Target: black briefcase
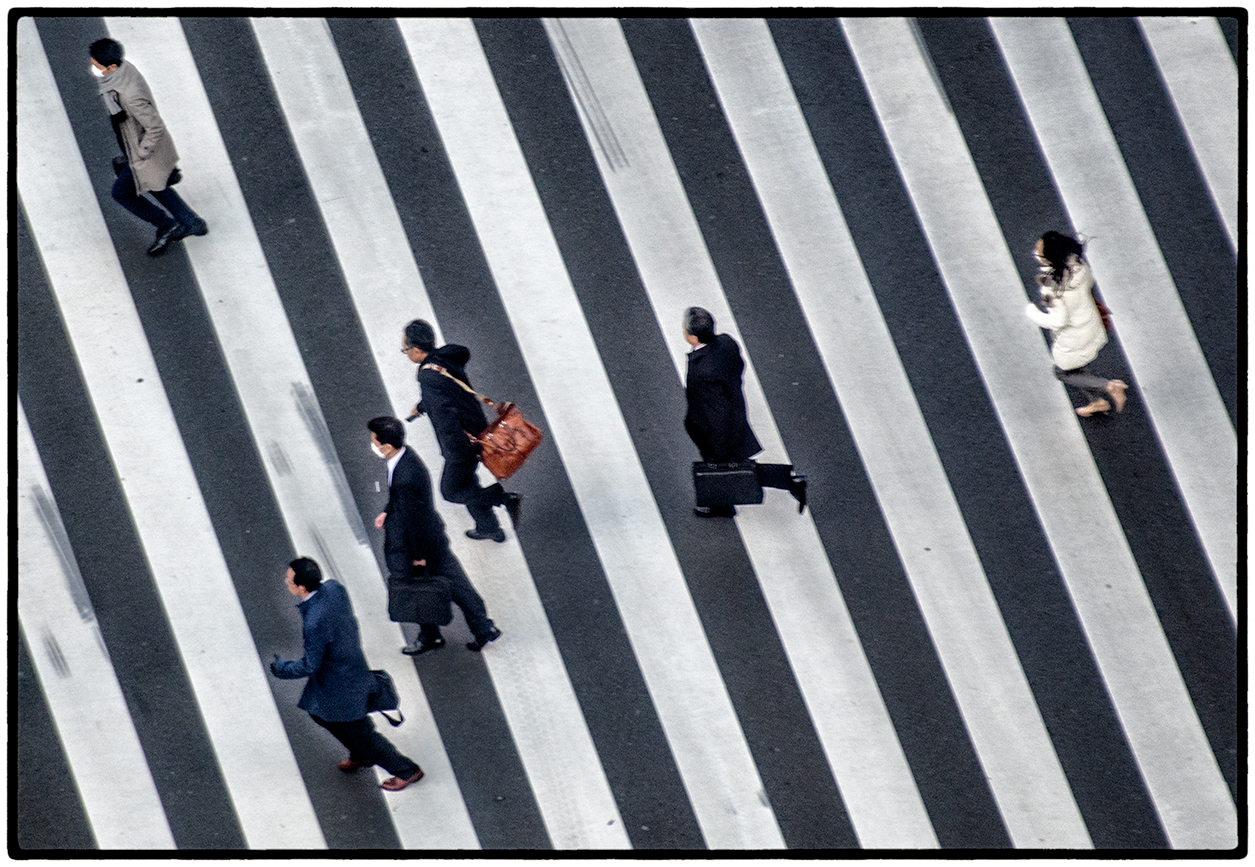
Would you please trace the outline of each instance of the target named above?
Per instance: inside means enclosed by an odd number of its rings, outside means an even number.
[[[392,726],[399,726],[404,720],[404,716],[399,710],[399,698],[393,681],[386,670],[371,670],[376,682],[376,689],[367,696],[367,712],[380,712]],[[399,718],[395,720],[385,712],[391,710],[396,710]]]
[[[692,464],[697,507],[721,508],[744,504],[761,504],[764,497],[762,487],[758,479],[755,461],[721,463],[697,461]]]
[[[451,596],[448,581],[440,576],[430,574],[425,568],[406,578],[389,576],[387,584],[388,590],[388,613],[391,621],[425,624],[446,625],[452,621]]]

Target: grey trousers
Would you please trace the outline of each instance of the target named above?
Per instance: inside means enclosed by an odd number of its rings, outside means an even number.
[[[1090,403],[1107,397],[1106,387],[1109,380],[1095,375],[1088,364],[1078,368],[1063,370],[1054,366],[1054,375],[1062,382],[1079,390],[1085,395]]]

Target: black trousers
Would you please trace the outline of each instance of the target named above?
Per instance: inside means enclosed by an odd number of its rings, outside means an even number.
[[[777,464],[761,464],[755,463],[756,475],[759,483],[762,487],[789,490],[791,478],[793,474],[793,465]]]
[[[348,749],[350,759],[357,762],[380,766],[394,776],[407,780],[419,771],[419,766],[409,758],[400,753],[392,743],[378,733],[373,720],[368,716],[352,721],[326,721],[311,713],[311,719],[327,730]]]
[[[428,564],[432,574],[444,577],[449,583],[452,602],[462,610],[468,626],[477,640],[481,640],[491,633],[495,625],[488,616],[485,603],[469,580],[455,555],[450,550],[439,562]],[[420,624],[420,641],[427,643],[441,636],[439,627],[432,624]]]
[[[168,214],[142,195],[136,193],[135,181],[131,170],[128,165],[119,172],[112,189],[112,195],[115,200],[130,212],[160,229],[164,229],[177,222],[190,229],[195,225],[200,218],[181,198],[173,188],[169,186],[162,190],[149,193],[170,213]]]
[[[458,455],[446,458],[440,485],[442,497],[450,503],[465,504],[475,523],[475,529],[482,533],[491,533],[500,529],[499,522],[492,508],[505,503],[505,491],[498,482],[486,488],[481,486],[477,475],[478,459],[475,455]]]

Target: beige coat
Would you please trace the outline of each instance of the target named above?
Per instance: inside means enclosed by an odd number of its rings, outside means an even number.
[[[127,113],[119,128],[123,148],[136,182],[137,193],[165,190],[170,175],[177,165],[178,155],[171,138],[155,106],[151,91],[142,75],[129,61],[124,61],[117,69],[100,79],[100,92],[112,116],[122,111]]]
[[[1072,255],[1065,269],[1061,284],[1052,284],[1045,311],[1030,303],[1026,309],[1027,317],[1040,327],[1050,329],[1052,334],[1052,357],[1056,366],[1065,371],[1082,367],[1095,359],[1099,351],[1107,342],[1107,335],[1091,291],[1094,281],[1090,266],[1082,259]]]

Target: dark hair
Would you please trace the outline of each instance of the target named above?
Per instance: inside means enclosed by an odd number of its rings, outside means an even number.
[[[1051,230],[1044,233],[1041,238],[1043,250],[1042,255],[1048,262],[1055,280],[1060,281],[1067,266],[1068,260],[1072,255],[1083,259],[1084,247],[1075,237]]]
[[[407,343],[412,347],[417,348],[428,354],[435,349],[435,333],[433,327],[423,319],[416,319],[407,324],[404,332]]]
[[[302,556],[291,561],[289,565],[294,573],[293,582],[311,592],[317,590],[322,581],[321,568],[312,558]]]
[[[375,434],[376,438],[379,442],[399,449],[405,444],[405,427],[399,419],[389,416],[380,416],[371,419],[367,424],[368,430]]]
[[[110,38],[102,38],[92,43],[89,49],[90,57],[106,68],[113,65],[119,65],[123,62],[124,54],[123,46],[118,42]]]
[[[704,308],[693,306],[686,310],[684,320],[684,328],[686,332],[694,336],[702,343],[710,343],[715,337],[713,316]]]

